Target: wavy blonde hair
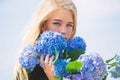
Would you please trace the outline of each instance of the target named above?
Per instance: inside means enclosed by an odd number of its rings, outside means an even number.
[[[71,0],[42,0],[42,1],[39,7],[38,8],[36,13],[33,18],[31,23],[28,27],[27,31],[28,31],[24,37],[22,45],[23,44],[22,48],[23,46],[23,49],[26,45],[30,44],[34,45],[36,41],[36,40],[42,32],[42,27],[49,18],[54,11],[60,9],[64,9],[70,11],[72,13],[74,22],[73,35],[72,33],[71,38],[75,35],[76,31],[76,24],[77,20],[76,22],[77,18],[76,19],[77,15],[77,10],[74,4]],[[22,66],[18,63],[16,63],[15,67],[14,76],[14,80],[28,80],[28,75],[25,68],[21,67]]]

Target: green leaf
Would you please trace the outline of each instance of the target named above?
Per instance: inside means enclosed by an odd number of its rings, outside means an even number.
[[[106,64],[108,65],[108,69],[110,69],[115,66],[116,66],[117,63],[115,62],[110,63],[112,64]]]
[[[117,56],[116,54],[113,58],[106,60],[106,63],[108,63],[115,59]]]
[[[62,80],[62,78],[60,77],[55,77],[55,80]]]
[[[56,62],[59,56],[59,51],[56,50],[56,47],[55,49],[55,61],[54,59],[53,64],[56,64]]]
[[[73,61],[69,63],[66,65],[66,70],[71,73],[75,73],[82,68],[83,63],[78,61]]]
[[[71,58],[71,61],[77,60],[80,55],[84,53],[84,51],[79,49],[74,49],[76,50],[72,50],[68,53],[67,54],[67,58]]]
[[[30,73],[34,70],[27,69],[26,70],[27,73]]]
[[[117,65],[116,64],[118,63],[115,62],[111,63],[112,68],[113,67]]]
[[[106,80],[108,76],[108,73],[106,73],[106,74],[103,78],[102,80]]]

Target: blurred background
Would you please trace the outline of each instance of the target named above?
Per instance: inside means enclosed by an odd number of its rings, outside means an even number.
[[[120,0],[73,0],[73,1],[76,5],[78,10],[78,14],[77,31],[77,36],[81,36],[86,41],[87,45],[87,49],[86,53],[96,52],[100,54],[103,58],[105,60],[110,58],[116,54],[120,55],[120,11]],[[0,44],[0,80],[13,80],[13,72],[15,63],[17,59],[17,55],[18,55],[17,51],[19,48],[22,38],[22,33],[26,24],[29,22],[34,12],[38,6],[41,0],[0,0]],[[111,78],[109,76],[107,80],[115,80]]]

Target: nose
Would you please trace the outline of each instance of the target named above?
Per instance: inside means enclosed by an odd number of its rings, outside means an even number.
[[[67,29],[65,27],[61,27],[60,32],[62,34],[65,36],[66,32],[67,34]]]
[[[59,33],[60,33],[65,36],[66,40],[67,38],[67,31],[66,27],[62,27],[59,29]]]

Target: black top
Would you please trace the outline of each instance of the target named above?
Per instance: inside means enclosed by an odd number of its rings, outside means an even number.
[[[40,67],[42,66],[37,65],[36,66],[32,72],[28,73],[28,76],[29,80],[49,80],[44,72],[44,70]]]

